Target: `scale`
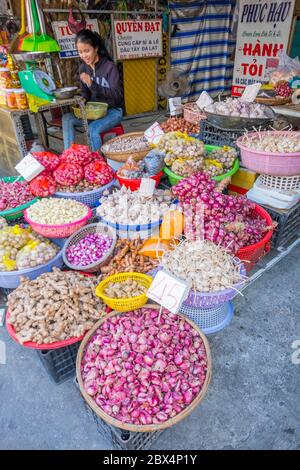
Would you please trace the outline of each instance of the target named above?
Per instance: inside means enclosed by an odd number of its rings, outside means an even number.
[[[28,96],[29,106],[32,112],[37,112],[38,107],[55,100],[53,92],[56,88],[56,85],[51,77],[37,66],[37,62],[44,60],[50,57],[48,53],[44,52],[29,52],[25,53],[20,53],[12,55],[17,62],[25,62],[26,67],[25,70],[19,71],[18,74],[21,84]]]

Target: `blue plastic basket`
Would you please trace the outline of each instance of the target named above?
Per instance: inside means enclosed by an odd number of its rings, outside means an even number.
[[[81,192],[77,193],[65,192],[56,192],[53,197],[61,198],[72,199],[83,203],[87,205],[91,208],[97,206],[100,198],[105,190],[112,190],[116,183],[116,179],[114,179],[109,183],[99,188],[97,188],[91,191]]]
[[[195,322],[205,334],[212,334],[217,332],[223,329],[228,326],[231,321],[233,317],[234,312],[234,308],[232,302],[226,302],[222,304],[215,307],[210,308],[206,308],[192,307],[186,305],[182,305],[180,309],[180,313],[187,316],[191,320]]]
[[[8,288],[12,289],[18,287],[20,283],[20,276],[25,276],[30,279],[35,279],[42,274],[48,272],[52,271],[52,267],[62,268],[63,264],[62,249],[60,249],[56,256],[47,263],[36,267],[16,271],[4,272],[0,272],[0,288]]]
[[[106,225],[114,228],[118,237],[121,238],[127,238],[131,239],[140,237],[141,239],[145,239],[150,238],[157,229],[157,232],[162,222],[162,219],[158,221],[146,224],[140,225],[125,225],[111,222],[106,220],[99,216],[99,220]]]

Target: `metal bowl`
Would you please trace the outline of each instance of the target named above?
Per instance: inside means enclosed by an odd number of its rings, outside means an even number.
[[[59,88],[53,91],[53,94],[55,98],[59,100],[66,99],[70,99],[74,97],[78,89],[78,88],[74,86],[72,87],[67,87]]]
[[[275,113],[270,107],[262,105],[264,109],[266,116],[265,118],[248,118],[236,116],[228,116],[214,113],[209,111],[210,105],[204,109],[208,121],[212,124],[222,129],[231,129],[237,130],[246,129],[250,129],[254,127],[265,126],[270,123],[272,123],[275,117]]]

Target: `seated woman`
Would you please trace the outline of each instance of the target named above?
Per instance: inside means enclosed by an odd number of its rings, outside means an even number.
[[[98,151],[102,144],[100,134],[102,132],[108,131],[121,122],[123,114],[123,94],[117,67],[112,60],[106,50],[99,34],[88,29],[84,29],[77,34],[76,39],[76,44],[82,63],[79,70],[80,76],[80,82],[82,94],[86,101],[103,102],[108,104],[108,110],[106,116],[103,118],[89,122],[89,135],[92,151]],[[63,126],[64,148],[69,148],[71,144],[75,142],[75,126],[79,126],[83,123],[71,113],[63,114],[62,122]]]

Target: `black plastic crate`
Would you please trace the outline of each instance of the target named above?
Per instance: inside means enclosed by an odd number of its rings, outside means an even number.
[[[162,433],[164,431],[146,432],[132,432],[121,429],[110,425],[100,418],[88,405],[84,400],[84,403],[87,413],[94,421],[96,425],[98,433],[100,434],[102,438],[106,440],[115,450],[146,450],[150,448],[157,439]],[[75,379],[75,383],[79,390],[77,379]]]
[[[274,247],[285,246],[291,242],[296,237],[300,235],[300,202],[297,205],[288,210],[278,210],[271,208],[267,206],[261,206],[269,213],[273,220],[278,223],[278,225],[274,232],[271,242]]]
[[[200,130],[199,137],[205,144],[209,145],[224,146],[224,145],[234,147],[238,152],[239,155],[240,153],[239,147],[235,144],[238,138],[245,134],[245,129],[223,129],[216,125],[210,123],[206,120],[200,120]],[[266,129],[270,128],[268,123]],[[252,132],[249,129],[248,132]],[[259,127],[262,129],[262,126]],[[255,129],[252,130],[255,131]]]
[[[77,353],[80,345],[80,341],[71,345],[62,348],[50,350],[36,350],[39,356],[42,363],[49,375],[55,383],[59,384],[69,379],[74,377],[76,372],[76,361]]]
[[[226,129],[222,129],[210,123],[206,120],[200,120],[200,132],[199,137],[205,144],[209,145],[224,146],[224,145],[229,146],[236,148],[239,153],[239,149],[236,144],[236,140],[246,132],[243,130]]]

